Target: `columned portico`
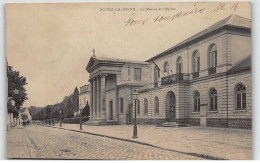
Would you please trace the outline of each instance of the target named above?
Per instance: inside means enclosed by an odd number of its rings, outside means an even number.
[[[93,56],[90,60],[86,69],[90,74],[90,101],[91,105],[90,116],[90,120],[85,123],[88,125],[106,125],[125,124],[132,118],[128,116],[126,118],[126,111],[132,102],[131,99],[131,90],[137,88],[141,87],[146,82],[145,78],[141,78],[141,73],[148,73],[149,63],[143,62],[142,63],[138,62],[138,63],[131,61],[123,61],[116,59],[112,59],[100,58]],[[127,75],[129,79],[125,81],[126,77]],[[135,76],[137,79],[134,78],[134,72]]]
[[[105,74],[100,74],[96,76],[91,78],[89,81],[90,81],[90,118],[93,120],[106,120],[106,90],[105,85],[106,79],[105,79],[107,75]]]

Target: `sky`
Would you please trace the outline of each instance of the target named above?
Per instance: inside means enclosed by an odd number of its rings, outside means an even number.
[[[63,100],[64,96],[69,95],[74,91],[75,87],[79,87],[88,83],[89,76],[86,67],[94,49],[96,56],[144,61],[175,45],[187,38],[205,29],[216,22],[233,14],[248,18],[251,18],[250,2],[241,2],[237,3],[231,2],[205,2],[197,3],[193,2],[189,3],[165,3],[69,3],[7,4],[6,9],[6,52],[8,64],[27,78],[27,83],[26,88],[28,95],[28,99],[23,106],[42,106],[50,104],[54,104]],[[169,20],[164,20],[158,21],[158,18],[173,16],[181,12],[190,12],[190,14]]]

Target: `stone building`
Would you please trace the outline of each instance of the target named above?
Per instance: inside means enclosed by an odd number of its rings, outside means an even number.
[[[251,67],[251,20],[235,15],[231,15],[189,38],[144,62],[136,62],[111,59],[100,59],[96,57],[91,58],[86,70],[90,73],[90,87],[91,114],[94,119],[100,119],[113,120],[121,124],[127,123],[131,123],[133,108],[131,111],[132,97],[132,92],[135,88],[139,93],[139,98],[137,104],[137,121],[144,124],[172,122],[182,125],[197,125],[213,127],[251,128],[252,106]]]
[[[90,102],[90,94],[89,85],[85,85],[80,87],[79,96],[79,108],[82,109],[86,106],[86,104]]]
[[[90,86],[90,118],[89,124],[130,124],[131,122],[132,106],[131,108],[132,100],[132,96],[133,90],[137,89],[144,86],[145,84],[149,83],[149,79],[146,77],[142,77],[149,73],[149,63],[145,62],[140,62],[127,60],[123,60],[107,58],[97,57],[93,56],[90,60],[86,69],[90,74],[90,80],[89,78]]]

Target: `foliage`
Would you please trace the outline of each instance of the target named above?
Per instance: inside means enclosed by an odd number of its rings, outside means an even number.
[[[62,102],[58,103],[54,105],[49,105],[43,108],[39,111],[35,111],[35,113],[33,114],[31,114],[33,119],[36,120],[42,120],[47,119],[60,118],[61,115],[61,119],[74,117],[74,112],[77,111],[78,111],[79,99],[79,93],[77,87],[76,87],[74,91],[74,93],[69,96],[65,96]],[[61,110],[61,114],[60,116],[60,112]]]
[[[82,109],[81,115],[84,117],[85,116],[89,116],[90,114],[90,108],[87,102],[86,106]]]
[[[19,71],[15,71],[11,66],[8,66],[7,76],[8,80],[8,97],[12,97],[15,102],[15,105],[18,110],[19,110],[22,105],[23,105],[24,101],[28,99],[26,91],[24,87],[27,84],[26,79],[25,77],[21,76],[20,77]],[[15,94],[14,89],[18,90],[18,94]]]
[[[27,121],[28,119],[28,115],[26,114],[21,114],[21,117],[23,121]]]
[[[79,124],[80,122],[80,118],[79,117],[75,117],[73,118],[64,118],[66,119],[62,120],[62,123]],[[87,117],[85,117],[81,119],[82,123],[83,123],[89,120],[89,118]]]

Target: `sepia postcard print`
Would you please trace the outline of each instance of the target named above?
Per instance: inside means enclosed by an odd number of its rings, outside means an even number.
[[[6,52],[8,88],[6,118],[7,134],[6,159],[76,159],[99,160],[252,160],[252,87],[251,64],[251,2],[224,2],[200,2],[114,3],[10,3],[6,4]]]

